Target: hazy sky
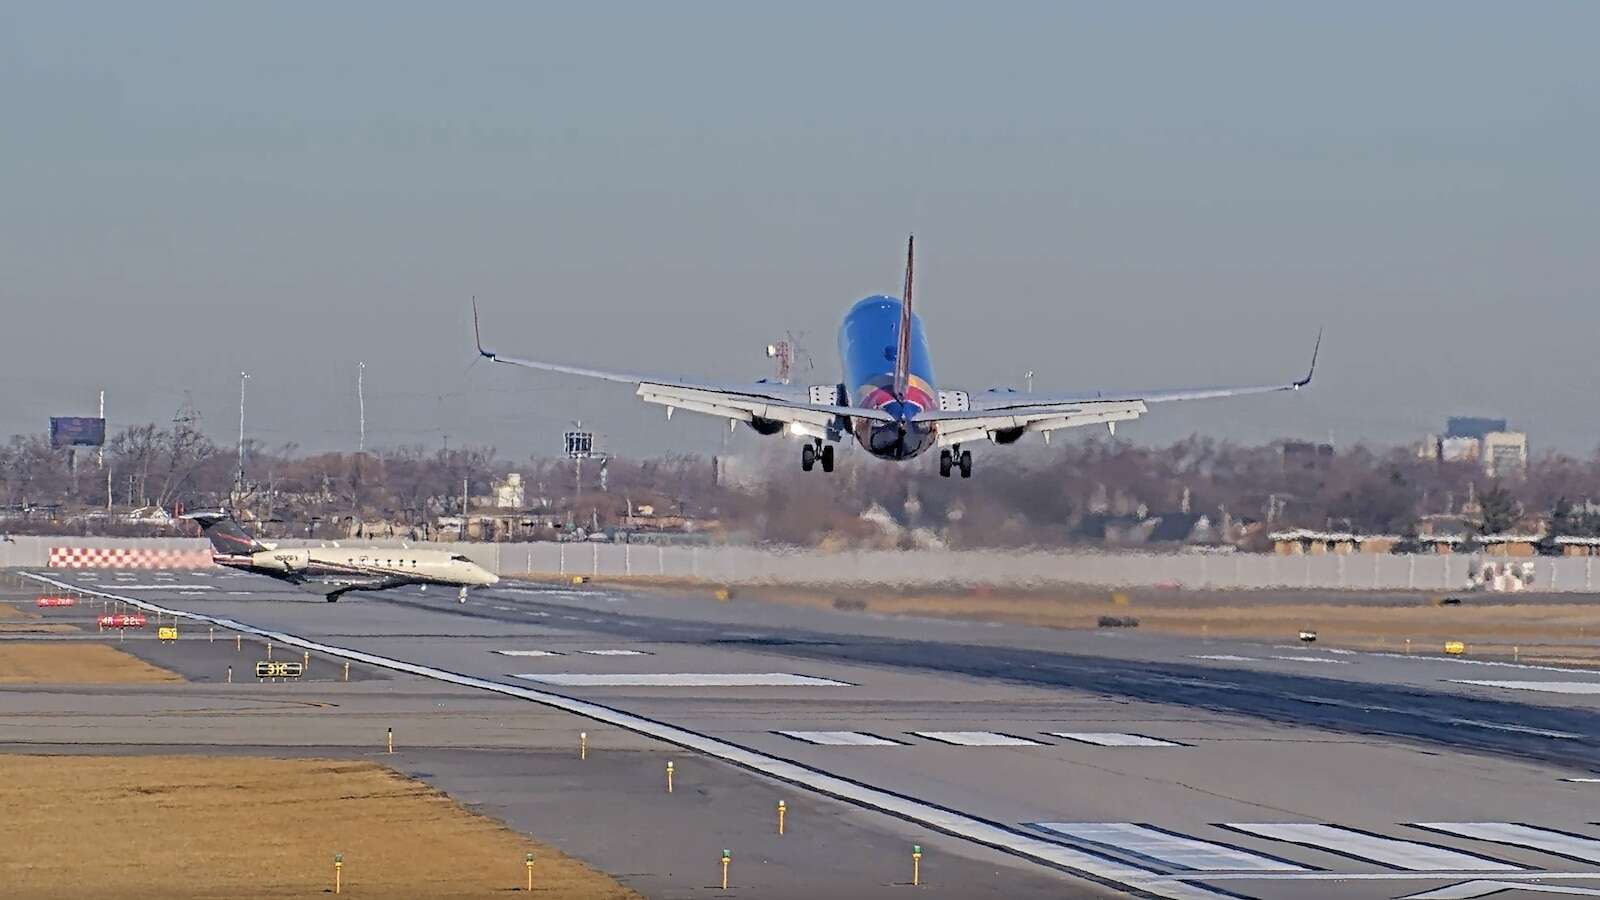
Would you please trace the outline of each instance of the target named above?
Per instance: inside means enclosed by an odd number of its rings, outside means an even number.
[[[1453,413],[1504,414],[1540,447],[1587,452],[1598,443],[1595,361],[1600,317],[1600,79],[1598,3],[747,4],[5,3],[0,17],[0,432],[44,429],[49,414],[90,414],[104,385],[113,426],[171,418],[188,390],[219,440],[236,430],[238,371],[250,371],[250,434],[327,450],[356,444],[356,361],[367,361],[368,444],[490,442],[512,457],[557,450],[564,424],[581,416],[619,453],[717,449],[726,425],[637,403],[626,387],[472,363],[469,296],[478,295],[492,346],[519,355],[726,379],[767,375],[763,346],[787,330],[803,332],[820,384],[838,380],[834,333],[841,313],[860,295],[898,291],[905,234],[919,236],[918,297],[942,386],[979,388],[1022,380],[1064,389],[1251,383],[1300,375],[1318,326],[1328,328],[1318,382],[1310,393],[1164,407],[1118,433],[1157,442],[1196,430],[1247,441],[1289,436],[1414,440]]]

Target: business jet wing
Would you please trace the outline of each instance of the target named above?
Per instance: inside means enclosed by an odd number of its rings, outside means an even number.
[[[495,362],[532,369],[633,384],[640,399],[667,407],[669,416],[674,409],[682,409],[748,423],[756,419],[787,423],[803,423],[821,429],[829,428],[839,417],[860,418],[893,423],[893,416],[881,410],[837,405],[820,401],[833,398],[814,395],[810,388],[774,382],[716,383],[676,377],[612,371],[508,356],[483,348],[474,304],[474,327],[480,356]]]
[[[1307,374],[1302,378],[1285,383],[1228,387],[1206,387],[1127,391],[1101,391],[1077,393],[1029,393],[998,389],[967,395],[966,409],[927,411],[917,415],[914,421],[936,423],[939,443],[945,445],[988,439],[997,433],[1017,431],[1047,433],[1057,429],[1098,424],[1114,426],[1116,422],[1136,419],[1148,411],[1148,404],[1218,398],[1298,390],[1309,385],[1313,378],[1321,337],[1319,333]]]

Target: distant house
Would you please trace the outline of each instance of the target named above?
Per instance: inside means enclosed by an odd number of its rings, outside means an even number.
[[[1530,557],[1537,555],[1539,545],[1543,539],[1542,535],[1506,533],[1500,534],[1483,535],[1477,538],[1477,542],[1482,546],[1487,556]]]
[[[1567,556],[1593,556],[1600,555],[1600,537],[1570,536],[1561,536],[1555,538],[1553,543],[1561,554]]]
[[[1305,529],[1294,529],[1271,533],[1268,538],[1273,542],[1274,552],[1280,555],[1343,555],[1355,553],[1384,554],[1392,553],[1401,540],[1399,535],[1362,535],[1349,532],[1328,532]]]

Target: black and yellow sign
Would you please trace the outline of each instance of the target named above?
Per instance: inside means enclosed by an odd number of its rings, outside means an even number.
[[[257,679],[282,678],[300,678],[304,672],[304,664],[297,661],[261,661],[256,663],[256,675]]]
[[[158,639],[161,641],[176,641],[178,638],[178,628],[175,626],[160,626],[158,629]]]

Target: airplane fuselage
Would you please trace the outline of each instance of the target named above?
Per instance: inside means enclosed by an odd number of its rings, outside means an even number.
[[[839,353],[851,405],[888,412],[897,420],[892,423],[859,419],[854,421],[854,433],[859,444],[870,454],[884,459],[903,460],[913,458],[937,443],[933,425],[911,421],[918,412],[939,409],[930,356],[920,318],[913,313],[910,323],[908,379],[903,398],[895,396],[894,383],[902,308],[900,299],[876,294],[860,301],[846,314],[839,331]]]
[[[374,547],[274,548],[247,554],[214,554],[214,562],[227,567],[280,577],[358,584],[389,581],[424,585],[481,586],[494,584],[498,579],[491,573],[462,556],[438,550]]]

